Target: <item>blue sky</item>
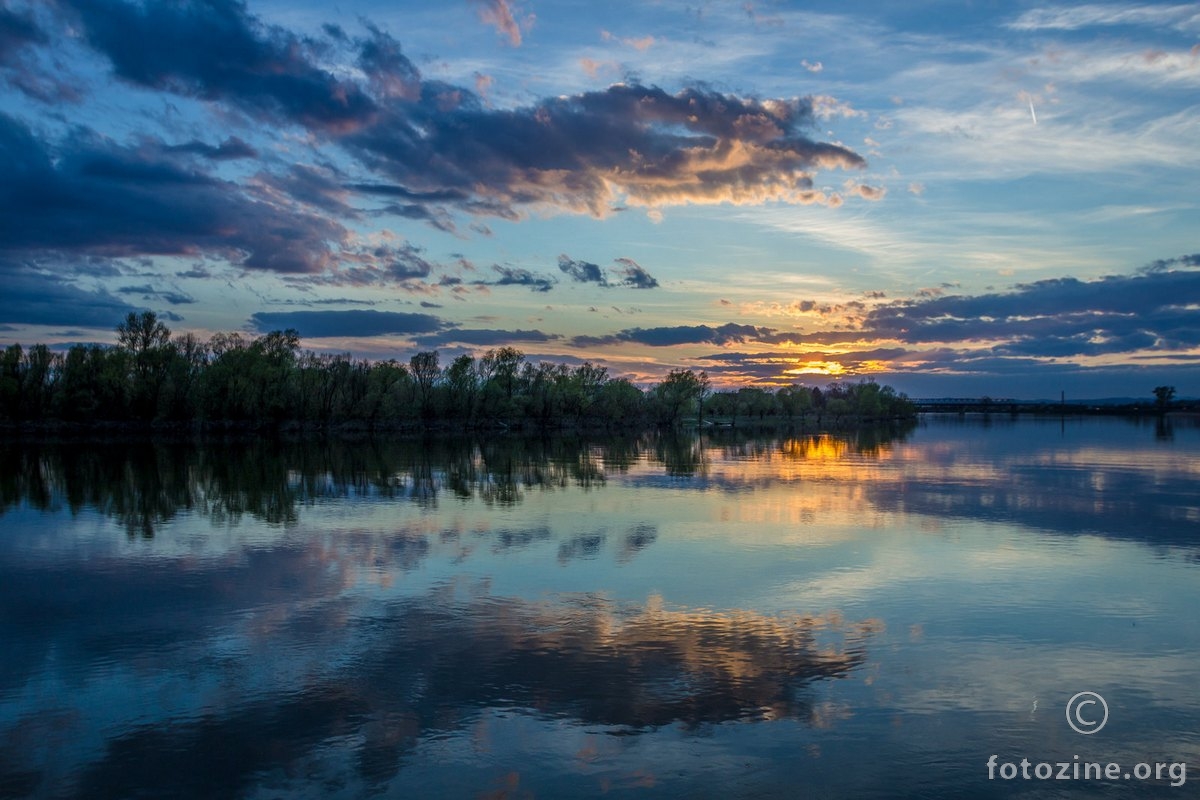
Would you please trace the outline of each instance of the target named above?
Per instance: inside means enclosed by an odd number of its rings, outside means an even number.
[[[807,382],[875,377],[914,395],[1145,396],[1163,382],[1200,395],[1200,252],[1196,188],[1200,174],[1200,8],[1187,4],[887,3],[594,3],[499,0],[388,3],[210,2],[135,3],[122,0],[0,1],[0,342],[113,341],[112,327],[130,310],[153,309],[177,332],[298,328],[307,348],[402,360],[424,348],[451,355],[512,343],[534,360],[603,362],[614,373],[649,382],[672,368],[704,369],[720,384]]]

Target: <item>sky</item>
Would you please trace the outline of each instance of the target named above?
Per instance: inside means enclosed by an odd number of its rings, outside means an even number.
[[[444,0],[437,2],[230,0],[0,0],[0,344],[114,342],[114,326],[130,311],[153,310],[177,333],[297,329],[307,349],[405,361],[417,351],[437,349],[442,360],[512,344],[534,361],[599,364],[645,385],[680,367],[705,371],[719,387],[874,379],[916,396],[1145,397],[1159,384],[1200,396],[1200,8],[1193,4],[986,2],[651,2],[599,4],[565,0]]]

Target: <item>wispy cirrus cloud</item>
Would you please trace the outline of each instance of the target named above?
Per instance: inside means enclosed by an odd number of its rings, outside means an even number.
[[[531,13],[519,20],[520,11],[508,0],[471,0],[472,4],[476,6],[480,19],[483,23],[495,28],[498,33],[504,36],[513,47],[521,47],[523,40],[523,30],[531,27],[534,21],[534,17]]]
[[[1007,24],[1009,28],[1026,31],[1050,30],[1071,31],[1089,27],[1112,26],[1142,26],[1169,27],[1186,32],[1200,32],[1200,13],[1194,4],[1163,5],[1109,4],[1082,4],[1030,9]]]

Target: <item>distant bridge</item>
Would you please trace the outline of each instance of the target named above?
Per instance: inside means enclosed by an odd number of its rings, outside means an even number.
[[[973,397],[965,398],[941,397],[943,398],[916,398],[911,400],[916,406],[918,411],[983,410],[995,410],[1012,408],[1021,405],[1029,405],[1012,398]]]
[[[924,405],[949,406],[968,406],[973,405],[978,406],[1004,404],[1011,404],[1019,402],[1015,399],[1009,398],[974,397],[970,398],[923,398],[913,399],[912,402]]]

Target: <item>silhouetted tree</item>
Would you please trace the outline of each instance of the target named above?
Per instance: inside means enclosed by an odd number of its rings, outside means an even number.
[[[415,354],[410,360],[410,370],[416,385],[421,411],[423,418],[428,419],[433,416],[433,388],[440,374],[439,357],[437,351],[426,351]]]
[[[1159,386],[1152,389],[1156,399],[1156,407],[1161,414],[1168,408],[1176,393],[1175,387],[1171,386]]]
[[[133,415],[140,419],[153,419],[156,415],[160,391],[166,379],[172,353],[169,330],[152,311],[145,311],[139,314],[131,311],[117,327],[118,347],[129,354],[133,378],[130,388],[130,404]]]
[[[206,342],[189,333],[174,338],[152,312],[129,314],[117,327],[118,346],[76,345],[59,354],[40,344],[27,349],[15,344],[0,351],[0,420],[17,421],[51,418],[75,422],[128,420],[281,425],[290,422],[330,425],[407,426],[416,423],[470,427],[475,425],[631,428],[653,423],[672,428],[694,413],[702,425],[705,412],[758,417],[803,414],[822,397],[819,391],[787,386],[774,394],[759,387],[713,393],[707,374],[677,369],[645,393],[626,378],[610,379],[606,368],[587,363],[575,367],[547,362],[527,363],[522,352],[509,346],[488,351],[480,360],[463,354],[442,370],[437,351],[415,353],[407,366],[394,360],[371,363],[351,356],[302,352],[296,330],[273,331],[252,339],[239,333],[217,333]],[[827,389],[838,418],[886,417],[911,413],[911,404],[888,387],[868,383]]]

